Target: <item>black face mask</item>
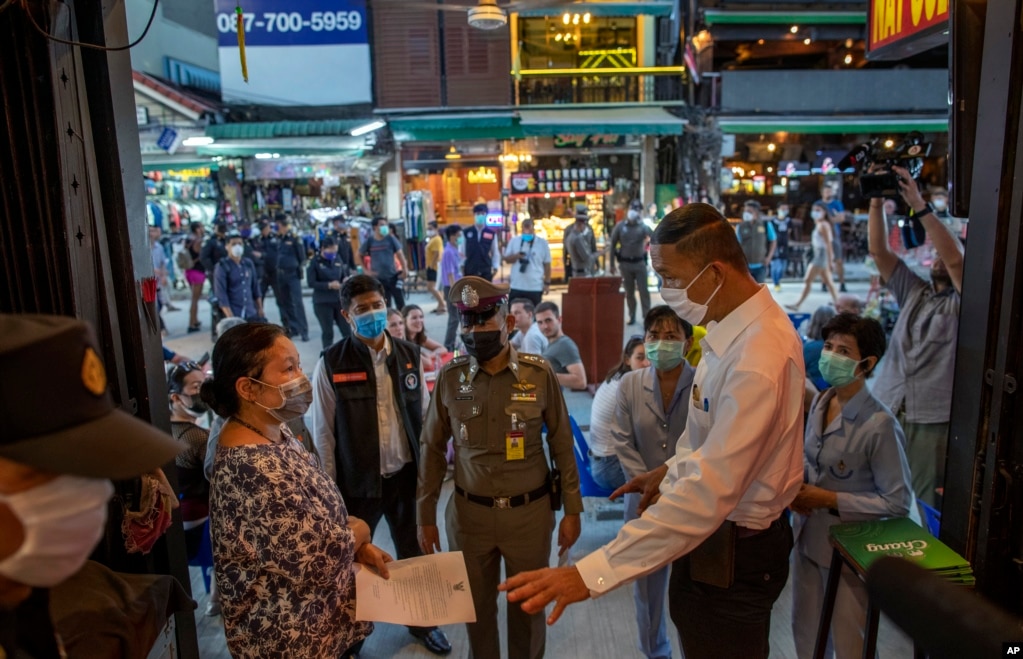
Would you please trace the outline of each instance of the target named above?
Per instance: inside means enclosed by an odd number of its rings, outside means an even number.
[[[191,404],[185,405],[185,407],[190,413],[197,418],[209,411],[208,405],[203,401],[199,395],[186,396]],[[185,395],[179,393],[179,396],[184,403]]]
[[[468,353],[480,362],[486,362],[494,358],[499,355],[504,346],[502,339],[500,330],[495,330],[491,331],[478,331],[470,333],[463,333],[461,336],[462,341]]]

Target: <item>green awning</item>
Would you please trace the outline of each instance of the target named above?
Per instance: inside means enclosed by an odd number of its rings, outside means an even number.
[[[341,157],[359,157],[363,151],[363,138],[339,137],[292,137],[288,138],[254,139],[244,140],[218,140],[212,144],[197,147],[198,154],[208,156],[239,157],[252,157],[257,154],[266,153],[285,155],[329,155]]]
[[[440,142],[454,140],[487,139],[508,139],[524,137],[516,117],[510,111],[499,113],[451,113],[409,116],[388,119],[388,124],[397,142]]]
[[[929,132],[943,132],[948,130],[948,118],[931,116],[878,116],[868,117],[718,117],[718,123],[722,133],[739,134],[751,134],[777,132],[789,132],[805,134],[849,134],[872,133],[903,133],[912,131]]]
[[[710,26],[717,25],[843,25],[854,24],[861,25],[866,24],[866,12],[860,11],[737,11],[731,10],[705,9],[703,13],[705,23]]]
[[[641,107],[590,109],[574,106],[563,109],[520,110],[520,120],[524,134],[532,136],[550,136],[564,134],[578,134],[601,135],[606,134],[629,135],[664,135],[681,134],[686,121],[658,107]]]
[[[204,158],[167,162],[169,161],[162,161],[146,162],[144,159],[142,168],[144,172],[192,169],[203,169],[208,168],[212,170],[218,169],[218,164],[208,157]]]
[[[218,139],[265,139],[281,137],[342,136],[349,135],[351,130],[371,122],[371,117],[362,119],[340,120],[305,121],[249,122],[208,125],[205,132],[206,136]]]
[[[636,0],[631,2],[590,0],[584,3],[577,3],[565,2],[564,4],[534,9],[527,9],[519,12],[519,17],[532,17],[559,16],[565,13],[589,13],[593,16],[600,17],[632,17],[644,15],[657,16],[670,16],[673,9],[673,3],[669,0]]]

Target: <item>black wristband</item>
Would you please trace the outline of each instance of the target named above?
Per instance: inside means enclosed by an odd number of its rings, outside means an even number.
[[[932,205],[928,202],[922,210],[918,211],[913,210],[910,217],[916,218],[921,217],[928,214],[934,214],[935,211]]]

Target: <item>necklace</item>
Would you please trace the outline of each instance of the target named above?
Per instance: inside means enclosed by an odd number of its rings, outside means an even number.
[[[273,439],[259,429],[236,416],[232,416],[230,420],[234,421],[266,439],[272,444],[276,444],[281,442],[280,438],[276,440]]]

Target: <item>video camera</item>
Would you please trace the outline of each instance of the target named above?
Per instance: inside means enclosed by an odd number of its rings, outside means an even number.
[[[923,133],[914,131],[907,134],[901,141],[876,139],[858,146],[845,155],[838,164],[840,171],[854,166],[860,173],[859,178],[861,194],[868,198],[896,197],[900,194],[899,177],[892,169],[893,164],[906,168],[914,179],[920,177],[923,166],[923,159],[931,153],[931,143],[925,143]],[[882,165],[884,171],[877,173],[867,172],[874,165]]]

